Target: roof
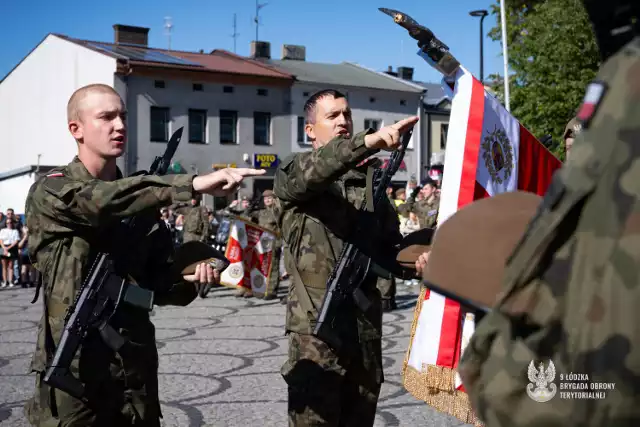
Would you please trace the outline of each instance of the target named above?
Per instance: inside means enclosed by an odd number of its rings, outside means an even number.
[[[422,93],[423,89],[416,85],[391,76],[368,69],[356,64],[344,62],[338,64],[332,63],[320,63],[297,60],[289,60],[261,59],[261,61],[274,67],[286,73],[294,75],[298,81],[302,82],[355,87],[365,87],[369,88],[418,93]]]
[[[258,61],[242,57],[227,51],[218,49],[208,53],[203,53],[163,49],[120,43],[119,44],[78,39],[58,34],[53,35],[106,55],[126,62],[131,65],[141,65],[175,69],[192,70],[266,77],[289,80],[293,80],[293,75],[267,66]]]
[[[429,83],[425,82],[415,81],[415,83],[427,89],[427,92],[424,101],[425,104],[431,106],[436,106],[440,104],[444,100],[450,98],[446,94],[441,84],[437,83]]]
[[[58,166],[38,165],[29,165],[18,168],[0,173],[0,181],[2,181],[24,175],[35,172],[38,173],[45,173]]]

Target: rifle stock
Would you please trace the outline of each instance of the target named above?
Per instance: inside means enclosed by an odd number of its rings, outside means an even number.
[[[126,341],[107,323],[122,302],[150,311],[153,307],[153,292],[130,284],[115,271],[112,255],[103,252],[98,254],[83,284],[72,305],[68,308],[63,331],[54,355],[45,372],[43,381],[50,386],[58,389],[84,402],[88,401],[85,388],[81,380],[73,375],[70,368],[79,348],[90,329],[96,329],[102,338],[112,350],[118,351]],[[167,172],[170,161],[180,141],[183,128],[179,128],[172,136],[163,157],[155,157],[148,174],[163,175]],[[136,221],[136,216],[122,221],[129,229],[149,225],[143,221]]]
[[[344,304],[351,299],[357,308],[364,312],[368,311],[371,306],[371,302],[366,296],[361,287],[371,267],[371,258],[363,253],[352,243],[346,243],[328,280],[327,287],[314,329],[313,334],[336,350],[340,350],[343,344],[342,339],[338,330],[339,325],[337,320],[343,312]],[[412,129],[403,134],[402,147],[392,153],[386,168],[380,177],[379,169],[375,171],[374,178],[373,204],[375,209],[385,195],[385,190],[389,185],[393,176],[399,168],[412,135]],[[362,202],[360,210],[365,211],[367,202],[366,197]]]

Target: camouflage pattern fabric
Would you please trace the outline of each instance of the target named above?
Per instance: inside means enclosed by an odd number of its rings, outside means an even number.
[[[183,175],[122,177],[114,182],[101,181],[92,177],[77,157],[68,165],[52,171],[31,186],[26,205],[26,223],[30,232],[28,247],[34,266],[42,275],[44,300],[48,311],[48,318],[43,314],[38,326],[37,343],[29,370],[36,373],[35,393],[25,406],[25,416],[34,425],[62,425],[66,426],[115,425],[158,426],[160,414],[157,374],[158,362],[154,327],[147,312],[126,304],[122,305],[110,322],[114,329],[130,339],[130,344],[124,346],[122,352],[115,354],[94,330],[88,334],[71,366],[73,374],[84,383],[90,401],[87,405],[58,390],[52,390],[41,381],[48,360],[45,336],[48,321],[54,345],[59,343],[67,309],[73,301],[97,251],[106,251],[112,253],[118,269],[129,272],[129,276],[140,286],[155,291],[155,304],[188,305],[197,295],[194,285],[186,282],[172,283],[168,281],[170,264],[173,253],[170,231],[157,219],[158,209],[174,202],[189,201],[192,196],[192,176]],[[154,225],[151,230],[141,230],[137,236],[122,228],[121,220],[134,214],[149,215],[149,223]]]
[[[478,416],[489,426],[640,426],[640,358],[637,353],[640,344],[639,313],[640,289],[640,37],[636,39],[610,58],[602,67],[596,79],[607,87],[591,120],[586,122],[574,146],[571,158],[557,174],[527,232],[508,262],[503,293],[494,310],[481,321],[461,361],[460,373]],[[550,360],[555,365],[555,377],[551,383],[558,388],[556,394],[549,402],[539,403],[527,395],[528,367],[532,360],[548,369]],[[598,392],[603,390],[567,390],[561,388],[571,373],[589,377],[577,383],[615,383],[615,389],[605,391],[607,397],[599,399],[578,399],[562,394],[569,392]]]
[[[437,220],[439,208],[439,197],[435,196],[428,199],[422,200],[416,200],[411,197],[409,197],[406,204],[409,211],[414,211],[419,221],[421,228],[434,228],[437,224]]]
[[[208,218],[208,214],[205,207],[201,206],[190,206],[181,207],[176,210],[177,213],[184,215],[183,230],[183,242],[196,241],[207,242],[209,237],[210,223]]]
[[[298,299],[298,291],[308,294],[316,312],[321,307],[328,279],[340,254],[344,241],[352,241],[380,265],[396,259],[381,252],[400,242],[399,222],[392,206],[385,202],[380,212],[366,213],[359,210],[366,188],[366,166],[355,166],[376,152],[363,146],[366,132],[362,132],[351,139],[336,138],[323,147],[310,152],[294,154],[281,164],[275,175],[274,192],[283,207],[278,226],[293,256],[285,256],[286,271],[299,273],[300,281],[292,274],[287,303],[286,331],[290,334],[290,357],[283,369],[283,375],[289,386],[292,425],[339,425],[356,425],[361,426],[372,425],[375,405],[370,403],[380,390],[366,384],[380,384],[383,380],[381,360],[375,349],[380,346],[382,321],[381,298],[376,286],[377,276],[371,275],[366,278],[362,290],[372,303],[372,307],[366,314],[356,309],[354,303],[345,308],[345,321],[340,332],[345,343],[344,354],[336,355],[323,350],[327,346],[310,337],[316,320],[313,313]],[[360,387],[339,388],[340,380],[336,375],[351,378],[350,370],[365,372],[366,381],[358,379]],[[350,410],[361,414],[356,420],[347,415],[341,416],[338,403],[353,400]],[[369,418],[362,415],[369,410],[373,412]],[[358,400],[353,393],[360,393]],[[299,345],[299,339],[307,340]],[[307,350],[306,341],[312,347]],[[347,365],[343,360],[351,360]]]
[[[284,378],[288,385],[288,405],[289,427],[322,426],[373,426],[381,383],[378,379],[381,375],[382,358],[381,353],[381,341],[377,340],[363,343],[361,352],[355,353],[348,358],[335,354],[329,346],[313,336],[291,333],[288,336],[289,345],[288,358],[281,371]]]

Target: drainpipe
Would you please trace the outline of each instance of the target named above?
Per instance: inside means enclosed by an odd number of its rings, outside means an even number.
[[[423,122],[425,119],[424,103],[424,99],[426,92],[426,90],[420,94],[418,110],[419,123],[418,130],[418,136],[416,143],[417,168],[416,179],[419,184],[422,180],[423,161],[422,157],[422,153],[424,141],[424,133],[425,125]],[[429,148],[427,146],[427,153]],[[428,120],[427,125],[428,127]]]

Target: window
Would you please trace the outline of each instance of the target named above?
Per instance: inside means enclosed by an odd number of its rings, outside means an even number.
[[[158,107],[152,106],[150,110],[150,140],[156,142],[167,142],[169,138],[169,108],[165,107]]]
[[[268,90],[266,89],[257,89],[257,95],[260,96],[267,96],[268,94]]]
[[[271,118],[270,113],[258,112],[254,112],[254,145],[270,145],[270,120]]]
[[[303,97],[308,97],[310,93],[305,91],[304,93],[303,91]]]
[[[220,110],[220,144],[237,144],[237,129],[238,115],[237,111],[225,110]]]
[[[448,124],[441,124],[440,131],[440,146],[441,150],[446,148],[446,143],[448,131]]]
[[[207,112],[206,110],[190,109],[189,112],[189,142],[194,143],[206,143],[206,134]]]
[[[165,88],[165,82],[162,80],[155,80],[154,83],[154,87],[157,88]]]
[[[193,86],[193,91],[203,91],[203,85],[199,83],[194,83]]]
[[[400,100],[400,105],[402,106],[406,106],[406,100]]]
[[[226,93],[234,93],[234,87],[232,86],[224,86],[223,88],[223,92]]]
[[[373,129],[375,131],[379,130],[381,127],[381,120],[377,119],[365,119],[364,122],[364,128],[365,130],[369,128]]]
[[[374,97],[370,97],[369,99],[370,103],[374,103],[376,100],[376,98]]]
[[[305,131],[305,117],[301,116],[297,116],[297,137],[298,143],[302,144],[307,145],[310,143],[307,139],[307,135]]]

